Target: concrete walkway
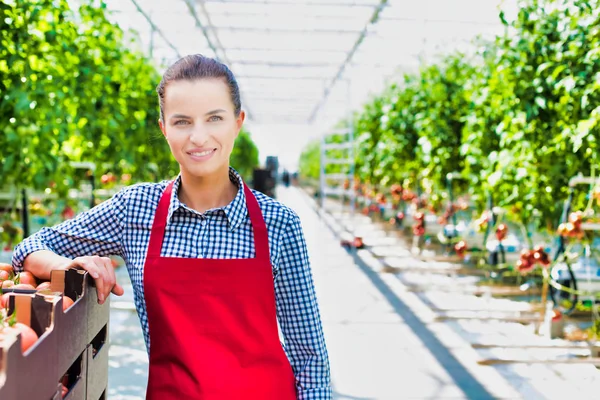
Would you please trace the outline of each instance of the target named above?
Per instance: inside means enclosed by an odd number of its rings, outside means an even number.
[[[339,245],[339,241],[311,208],[306,198],[293,188],[279,190],[278,199],[296,211],[300,216],[307,240],[331,363],[332,377],[336,398],[341,399],[450,399],[467,398],[461,384],[466,389],[471,388],[481,394],[481,399],[486,398],[485,389],[461,370],[460,365],[450,365],[450,372],[444,366],[428,348],[411,322],[404,319],[406,308],[405,304],[392,304],[381,290],[378,279],[357,266],[350,255]],[[460,384],[452,376],[459,374]]]

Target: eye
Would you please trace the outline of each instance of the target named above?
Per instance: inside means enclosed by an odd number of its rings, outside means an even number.
[[[214,115],[209,118],[209,121],[214,122],[223,120],[224,119],[220,116]]]
[[[178,120],[174,122],[173,125],[185,125],[189,124],[189,121],[185,120]]]

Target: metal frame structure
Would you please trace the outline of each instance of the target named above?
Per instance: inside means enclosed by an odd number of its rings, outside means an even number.
[[[347,110],[346,127],[339,129],[333,129],[329,131],[321,137],[320,150],[321,148],[320,166],[319,196],[321,211],[326,211],[326,200],[329,195],[342,196],[349,199],[350,206],[349,209],[350,218],[354,219],[356,194],[353,187],[355,172],[355,155],[354,126],[350,117],[351,113],[351,81],[345,80],[346,86]],[[339,165],[346,171],[335,173],[328,173],[328,165]],[[328,138],[333,136],[343,136],[344,140],[333,143],[328,142]],[[341,152],[342,156],[337,158],[331,157],[327,152],[332,150]],[[344,189],[343,185],[339,185],[348,179],[350,185],[348,189]],[[328,186],[328,181],[334,180],[337,184],[335,187]]]
[[[157,0],[106,0],[109,10],[115,11],[114,18],[125,29],[132,28],[146,33],[143,23],[150,27],[149,43],[144,46],[162,67],[184,54],[203,53],[216,57],[231,67],[239,81],[244,105],[250,121],[259,124],[264,121],[290,121],[290,116],[283,112],[278,116],[270,115],[271,104],[287,104],[295,120],[308,124],[318,124],[322,132],[346,116],[347,110],[344,106],[329,110],[333,96],[344,97],[345,90],[339,83],[343,80],[351,81],[353,86],[351,108],[356,106],[382,86],[360,81],[362,77],[376,75],[380,83],[405,71],[416,70],[420,61],[430,58],[442,48],[449,50],[448,42],[472,39],[478,34],[499,33],[501,25],[489,21],[497,20],[497,0],[483,11],[483,3],[477,0],[424,0],[420,2],[409,2],[405,0],[175,0],[168,2]],[[302,89],[309,84],[317,84],[320,88],[297,97],[289,87]],[[259,93],[246,89],[258,80],[270,82]],[[296,115],[312,100],[312,106],[303,117]],[[250,52],[264,52],[256,59],[244,59]],[[135,21],[134,14],[139,14],[142,18]]]

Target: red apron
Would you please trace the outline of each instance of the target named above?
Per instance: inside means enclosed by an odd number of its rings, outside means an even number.
[[[254,234],[255,259],[206,259],[160,257],[173,185],[172,181],[162,194],[154,219],[144,271],[144,287],[151,345],[149,358],[150,362],[147,395],[147,400],[234,400],[293,400],[297,398],[293,371],[279,340],[273,279],[266,225],[255,197],[244,183],[246,202]]]

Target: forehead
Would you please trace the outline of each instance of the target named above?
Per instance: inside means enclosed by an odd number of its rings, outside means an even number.
[[[225,82],[221,79],[201,79],[199,80],[181,80],[170,82],[167,86],[165,92],[165,111],[170,112],[177,112],[183,109],[191,110],[195,110],[199,112],[208,111],[218,108],[229,110],[233,110],[233,105],[230,96],[229,89]]]

